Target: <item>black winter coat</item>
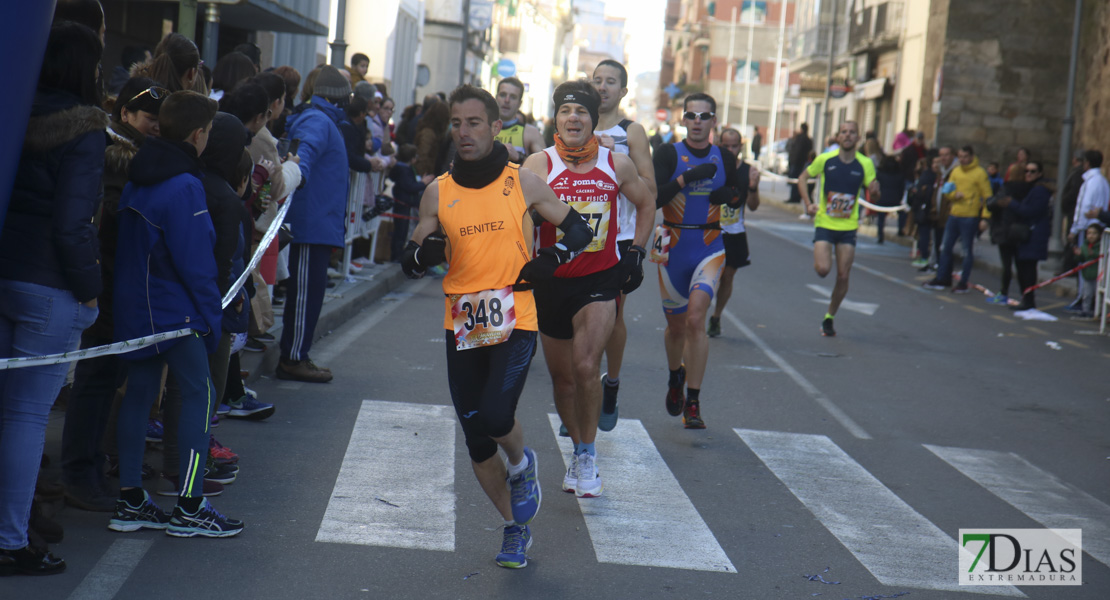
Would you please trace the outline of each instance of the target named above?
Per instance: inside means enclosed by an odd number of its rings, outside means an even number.
[[[99,259],[99,244],[94,219],[100,203],[108,115],[96,107],[81,104],[76,96],[60,91],[39,90],[36,94],[6,217],[0,237],[0,278],[31,283],[71,291],[79,302],[86,302],[98,297],[103,289]]]

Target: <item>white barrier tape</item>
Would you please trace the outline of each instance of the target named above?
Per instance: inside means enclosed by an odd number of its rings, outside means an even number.
[[[885,212],[889,213],[909,210],[909,206],[906,204],[902,204],[893,207],[885,206],[879,206],[871,203],[861,198],[860,197],[859,203],[863,206],[874,211],[881,212]]]
[[[172,331],[75,351],[41,356],[0,359],[0,370],[65,363],[95,357],[127,353],[155,344],[193,334],[195,330],[190,328]],[[244,272],[234,283],[220,304],[225,309],[237,295],[252,271],[256,268],[266,249],[273,240],[283,222],[291,203],[291,194],[282,205],[266,233],[259,244],[258,248]]]

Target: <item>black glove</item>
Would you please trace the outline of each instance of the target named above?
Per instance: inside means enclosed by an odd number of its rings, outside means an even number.
[[[628,294],[635,290],[641,285],[644,278],[643,261],[646,254],[646,250],[640,246],[632,245],[629,249],[621,258],[621,263],[627,274],[627,280],[621,285],[621,293]]]
[[[698,181],[706,179],[710,179],[714,177],[717,171],[717,165],[712,163],[705,163],[688,169],[681,175],[686,186],[690,185]]]
[[[518,282],[526,281],[534,284],[538,282],[547,281],[553,278],[556,269],[563,264],[571,259],[569,251],[552,246],[539,249],[536,257],[523,266],[518,276]]]
[[[739,194],[735,187],[731,186],[724,186],[711,192],[708,199],[709,203],[715,205],[728,205],[732,208],[738,207]]]
[[[417,257],[418,262],[425,268],[438,265],[446,261],[446,256],[445,252],[446,244],[446,238],[441,234],[437,232],[426,236],[421,245]]]

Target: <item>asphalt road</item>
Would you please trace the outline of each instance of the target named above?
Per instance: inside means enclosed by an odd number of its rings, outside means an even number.
[[[476,484],[447,393],[440,282],[433,278],[406,284],[318,343],[313,354],[337,374],[329,385],[261,380],[255,389],[279,410],[267,422],[224,422],[214,433],[241,456],[241,476],[213,505],[247,524],[244,534],[227,540],[178,540],[153,532],[122,534],[107,531],[107,515],[67,509],[60,513],[67,539],[55,549],[70,565],[64,576],[0,579],[0,598],[610,598],[712,598],[773,599],[895,597],[960,600],[994,595],[1052,599],[1110,598],[1110,452],[1107,377],[1110,343],[1086,323],[1026,323],[977,296],[924,291],[903,247],[860,242],[847,308],[837,316],[838,337],[822,338],[818,331],[831,282],[812,273],[810,224],[771,206],[749,216],[753,265],[739,271],[721,337],[710,341],[710,366],[701,396],[707,431],[687,431],[662,409],[667,377],[662,342],[664,323],[653,269],[627,306],[629,339],[621,381],[620,425],[598,442],[605,497],[581,501],[559,491],[563,466],[547,370],[537,354],[518,411],[528,444],[536,450],[545,493],[527,569],[512,572],[493,564],[500,542],[499,518]],[[957,585],[960,528],[1083,528],[1082,587],[977,588]]]

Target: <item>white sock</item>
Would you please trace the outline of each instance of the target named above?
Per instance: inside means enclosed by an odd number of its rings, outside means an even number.
[[[523,455],[522,459],[519,464],[515,465],[511,464],[511,461],[506,461],[510,464],[507,465],[508,474],[511,476],[515,476],[525,470],[528,465],[528,460],[527,455]]]

